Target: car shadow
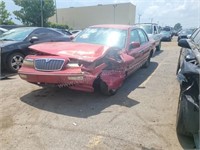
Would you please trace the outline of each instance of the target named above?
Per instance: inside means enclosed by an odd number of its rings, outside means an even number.
[[[163,54],[163,50],[159,50],[161,51],[155,51],[154,55],[152,56],[153,58],[161,54],[162,52]]]
[[[106,108],[113,105],[119,105],[123,107],[127,107],[130,108],[140,103],[130,97],[129,98],[129,94],[137,88],[152,74],[159,64],[155,62],[151,62],[150,66],[146,69],[140,69],[134,73],[128,78],[125,81],[123,85],[114,96],[104,96],[99,92],[89,93],[77,91],[70,90],[65,88],[42,88],[31,92],[21,97],[21,101],[36,108],[47,111],[64,115],[82,118],[86,118],[97,114],[109,112]]]

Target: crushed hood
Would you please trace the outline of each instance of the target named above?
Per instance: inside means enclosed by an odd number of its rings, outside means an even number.
[[[102,45],[83,43],[65,42],[46,42],[48,43],[43,43],[34,45],[29,47],[31,49],[35,51],[36,51],[52,55],[55,55],[70,58],[81,60],[83,60],[89,62],[95,61],[95,60],[104,56],[106,51],[108,50],[108,47],[102,46]]]

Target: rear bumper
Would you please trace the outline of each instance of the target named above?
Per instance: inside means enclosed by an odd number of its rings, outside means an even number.
[[[60,87],[69,87],[67,88],[83,91],[92,92],[94,91],[93,84],[93,83],[96,78],[96,76],[85,72],[81,72],[80,70],[67,70],[52,72],[43,72],[30,69],[23,70],[23,66],[22,69],[20,69],[18,73],[21,79],[28,81],[28,82],[36,84],[42,86],[48,85],[52,85]]]

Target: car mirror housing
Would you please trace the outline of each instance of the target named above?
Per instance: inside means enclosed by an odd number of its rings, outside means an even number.
[[[31,37],[29,41],[32,43],[34,43],[34,42],[39,40],[39,38],[35,36],[34,36],[32,37]]]
[[[129,46],[129,49],[134,49],[140,47],[140,43],[138,42],[131,42]]]
[[[178,43],[178,46],[185,48],[187,48],[191,49],[190,45],[188,43],[187,39],[180,39]]]

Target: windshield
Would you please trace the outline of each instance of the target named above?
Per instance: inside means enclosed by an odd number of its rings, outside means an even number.
[[[17,28],[10,30],[6,32],[0,36],[0,40],[7,40],[18,41],[22,41],[35,29],[33,28]]]
[[[170,32],[166,31],[161,31],[160,34],[165,35],[170,35]]]
[[[179,33],[182,34],[188,34],[186,35],[191,34],[193,33],[193,32],[192,28],[191,30],[183,30]]]
[[[125,46],[126,39],[127,35],[127,31],[125,30],[118,29],[106,28],[88,28],[76,36],[76,39],[75,37],[74,42],[89,43],[94,44],[98,44],[113,47],[124,48]]]
[[[139,26],[145,30],[147,34],[152,34],[152,26],[151,25],[143,24]]]

